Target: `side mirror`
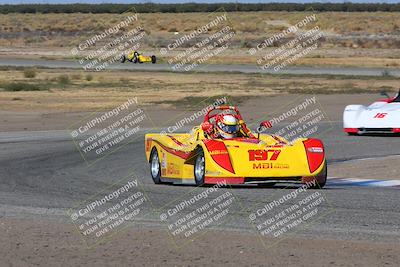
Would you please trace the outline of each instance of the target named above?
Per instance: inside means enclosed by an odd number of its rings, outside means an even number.
[[[262,122],[261,122],[257,130],[259,133],[265,131],[267,129],[272,128],[272,123],[269,121],[264,121]]]
[[[382,91],[381,90],[380,95],[385,96],[388,98],[390,98],[390,97],[386,91]]]

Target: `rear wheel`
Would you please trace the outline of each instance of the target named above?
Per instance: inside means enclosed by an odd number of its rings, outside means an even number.
[[[320,174],[318,174],[315,178],[317,182],[317,184],[310,188],[317,189],[321,189],[325,186],[327,179],[327,164],[325,161],[323,169]]]
[[[157,56],[153,55],[151,57],[151,61],[154,65],[156,62],[156,57]]]
[[[126,56],[124,55],[122,55],[120,59],[120,62],[123,63],[126,61]]]
[[[153,148],[150,155],[150,172],[153,180],[155,184],[160,184],[161,182],[161,170],[160,163],[157,150],[156,148]]]
[[[194,176],[196,185],[200,185],[199,186],[204,184],[205,170],[205,161],[203,149],[201,149],[201,148],[197,150],[197,154],[194,166]]]

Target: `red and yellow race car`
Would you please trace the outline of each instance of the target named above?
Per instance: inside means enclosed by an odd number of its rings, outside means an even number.
[[[327,177],[327,167],[323,142],[317,139],[305,138],[298,139],[291,143],[279,136],[259,133],[253,133],[248,129],[237,108],[230,106],[218,106],[209,110],[205,116],[202,124],[193,128],[190,133],[156,134],[145,134],[145,146],[146,158],[150,165],[150,172],[154,183],[171,183],[194,184],[198,185],[223,183],[230,184],[260,184],[293,181],[310,184],[314,188],[321,188],[325,185]],[[235,136],[222,136],[217,129],[230,133],[235,132]],[[271,127],[270,122],[261,122],[260,127]],[[224,125],[220,118],[228,120]]]

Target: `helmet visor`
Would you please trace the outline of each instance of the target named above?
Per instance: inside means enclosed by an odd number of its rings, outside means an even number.
[[[224,125],[221,127],[222,131],[223,131],[230,134],[236,133],[238,131],[239,127],[238,125]]]

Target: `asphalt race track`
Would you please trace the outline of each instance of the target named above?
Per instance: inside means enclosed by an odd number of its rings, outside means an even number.
[[[308,74],[321,75],[339,75],[362,76],[382,76],[383,69],[375,68],[358,68],[350,67],[346,68],[334,67],[288,67],[277,72],[273,70],[263,70],[256,65],[228,65],[210,64],[193,70],[196,72],[229,72],[252,73],[264,73],[281,74],[304,75]],[[84,68],[76,61],[32,59],[2,59],[0,62],[0,66],[28,67],[32,66],[36,66],[50,68]],[[133,70],[156,71],[173,71],[172,66],[168,64],[140,64],[126,63],[124,64],[113,64],[107,67],[108,69],[123,70]],[[400,77],[400,69],[385,69],[391,76]],[[176,71],[186,71],[182,68]]]
[[[68,132],[64,131],[47,131],[43,132],[28,131],[24,132],[0,132],[0,205],[0,217],[19,217],[30,218],[53,217],[70,223],[66,211],[112,184],[129,175],[136,177],[151,201],[153,208],[146,210],[147,216],[143,218],[139,217],[139,224],[148,227],[163,228],[163,223],[159,220],[160,212],[168,208],[169,202],[181,197],[194,187],[188,186],[154,185],[149,174],[148,164],[145,160],[144,151],[143,133],[130,143],[107,157],[90,166],[85,163],[74,145]],[[320,191],[326,200],[321,206],[325,215],[313,220],[310,226],[290,234],[307,238],[396,242],[400,241],[399,223],[400,219],[400,210],[398,204],[399,189],[393,188],[384,188],[348,186],[333,186],[328,183],[326,188]],[[398,154],[399,146],[397,138],[383,137],[348,137],[341,132],[341,123],[335,121],[334,128],[322,137],[326,147],[329,165],[348,160],[364,158],[379,157]],[[267,204],[270,199],[286,193],[291,190],[283,186],[267,187],[242,187],[220,189],[232,192],[243,204],[243,209],[234,212],[235,219],[228,220],[226,224],[220,225],[219,229],[247,232],[253,231],[248,222],[248,215],[254,206]]]

